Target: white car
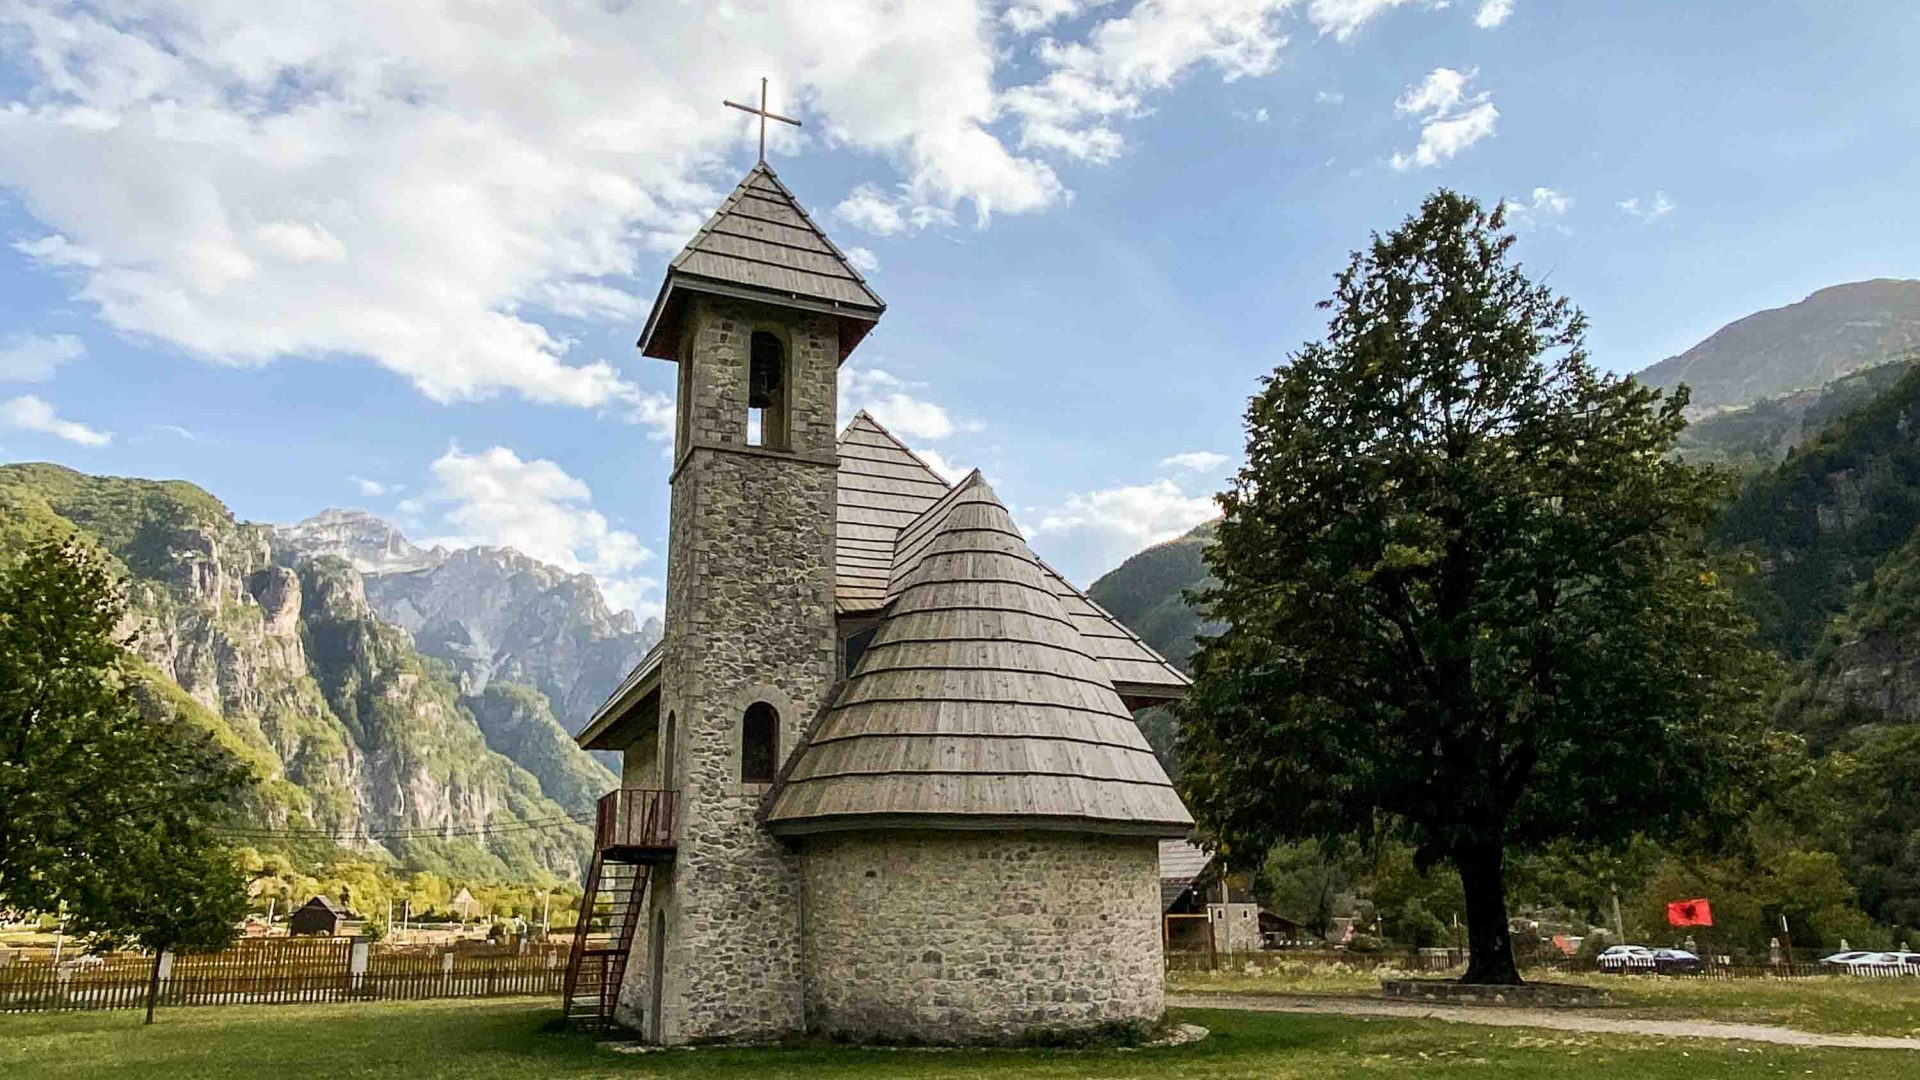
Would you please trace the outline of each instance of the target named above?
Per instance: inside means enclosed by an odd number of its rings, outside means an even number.
[[[1920,953],[1891,951],[1887,952],[1852,952],[1836,954],[1823,959],[1821,963],[1849,974],[1876,976],[1920,974]]]
[[[1623,944],[1609,947],[1598,955],[1596,962],[1603,970],[1616,972],[1634,970],[1654,970],[1658,964],[1658,959],[1652,949],[1644,946]]]

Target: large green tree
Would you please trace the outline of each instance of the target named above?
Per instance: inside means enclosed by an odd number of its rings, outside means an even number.
[[[127,611],[111,570],[101,557],[75,540],[36,543],[0,567],[0,905],[50,912],[64,902],[71,930],[99,946],[137,944],[155,952],[216,949],[230,942],[245,904],[242,871],[216,831],[220,818],[247,780],[246,770],[207,736],[162,711],[144,712],[134,694],[134,671],[120,627]]]
[[[1411,842],[1422,866],[1451,862],[1464,886],[1471,982],[1517,983],[1503,879],[1508,854],[1571,837],[1596,846],[1699,827],[1732,810],[1767,749],[1761,719],[1772,668],[1700,541],[1723,481],[1670,455],[1686,401],[1595,370],[1584,351],[1584,317],[1515,265],[1499,211],[1442,190],[1401,226],[1356,254],[1336,280],[1329,331],[1268,376],[1247,409],[1247,460],[1221,501],[1225,513],[1207,560],[1218,583],[1198,598],[1227,629],[1201,643],[1179,745],[1184,790],[1201,823],[1231,850],[1261,851],[1280,838],[1395,834]]]

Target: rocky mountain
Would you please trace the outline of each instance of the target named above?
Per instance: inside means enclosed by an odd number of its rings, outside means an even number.
[[[1686,383],[1692,390],[1692,405],[1700,412],[1739,406],[1794,390],[1821,387],[1850,372],[1920,348],[1920,280],[1878,279],[1825,288],[1794,304],[1758,312],[1731,323],[1682,354],[1658,362],[1638,374],[1643,382],[1664,388]]]
[[[435,565],[447,557],[445,548],[421,549],[408,541],[398,528],[365,511],[331,508],[296,524],[273,528],[272,539],[299,553],[311,555],[333,555],[347,562],[364,575],[423,569]]]
[[[143,698],[211,731],[250,766],[261,782],[240,814],[246,842],[265,849],[347,838],[345,846],[408,868],[500,880],[572,880],[588,842],[587,829],[568,817],[612,780],[537,709],[478,701],[487,724],[462,697],[453,668],[418,651],[408,631],[379,617],[367,598],[366,577],[345,560],[286,548],[271,527],[238,522],[220,501],[188,483],[87,476],[57,465],[0,465],[0,548],[51,535],[78,534],[96,543],[124,568]],[[509,755],[518,753],[535,764],[524,768]]]
[[[657,619],[638,627],[631,612],[610,612],[593,577],[566,571],[508,548],[421,549],[407,540],[396,527],[366,512],[330,509],[300,523],[275,529],[275,544],[302,555],[334,555],[357,566],[365,578],[368,601],[381,618],[412,633],[418,650],[453,665],[462,694],[477,700],[498,683],[518,684],[543,696],[552,717],[569,733],[582,729],[592,713],[661,634]]]

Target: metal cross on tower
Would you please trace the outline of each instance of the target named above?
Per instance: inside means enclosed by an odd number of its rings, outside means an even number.
[[[728,100],[723,100],[724,105],[759,116],[759,162],[763,165],[766,161],[766,120],[772,119],[787,123],[796,127],[803,126],[799,120],[769,112],[767,108],[767,78],[761,77],[760,108],[755,108]]]

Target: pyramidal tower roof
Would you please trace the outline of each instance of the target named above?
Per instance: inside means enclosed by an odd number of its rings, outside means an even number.
[[[807,213],[764,161],[754,167],[672,262],[638,344],[646,356],[678,361],[680,320],[689,294],[702,293],[763,302],[833,315],[839,318],[841,359],[851,352],[884,312],[885,304]]]
[[[837,700],[794,759],[766,816],[771,829],[788,834],[899,825],[921,828],[994,829],[1042,828],[1184,837],[1194,824],[1105,671],[1048,582],[1049,573],[1028,548],[1004,507],[977,471],[944,495],[903,532],[886,576],[889,597],[882,621]]]

